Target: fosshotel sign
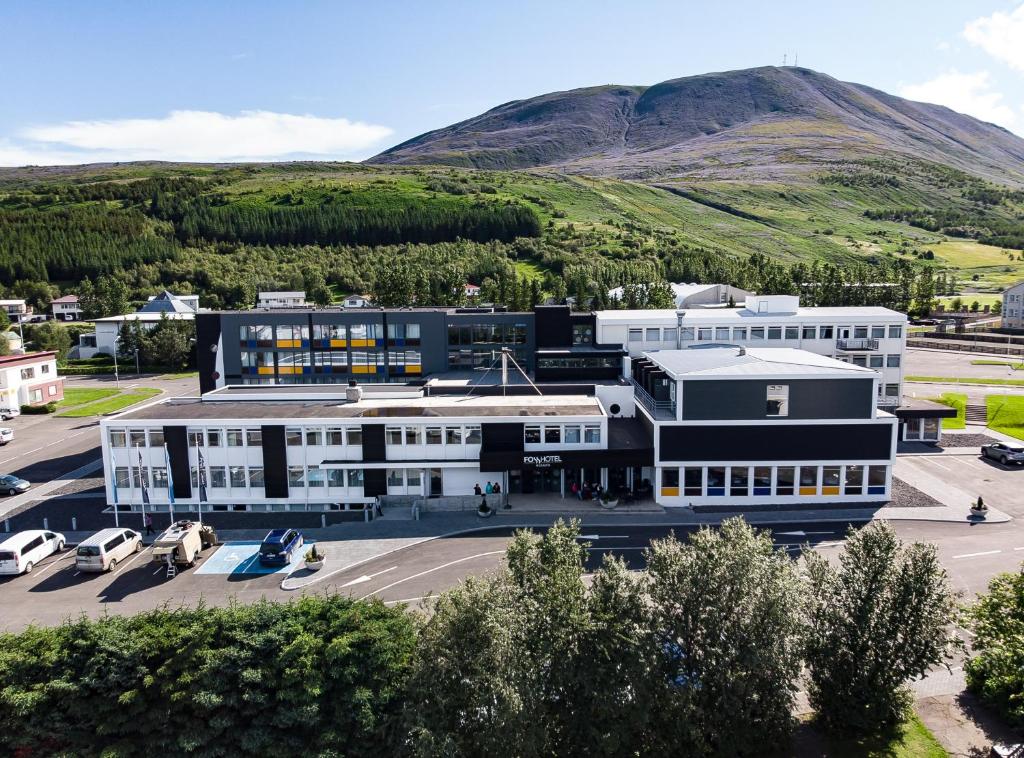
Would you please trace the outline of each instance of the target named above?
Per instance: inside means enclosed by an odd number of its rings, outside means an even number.
[[[561,465],[563,462],[561,455],[523,455],[523,465],[529,465],[539,467],[549,467],[553,465]]]

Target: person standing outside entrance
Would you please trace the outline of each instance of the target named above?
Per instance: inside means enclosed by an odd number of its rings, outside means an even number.
[[[154,534],[152,518],[151,514],[147,513],[144,517],[145,534],[148,536]]]

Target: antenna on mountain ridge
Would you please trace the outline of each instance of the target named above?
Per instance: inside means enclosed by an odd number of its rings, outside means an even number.
[[[798,53],[795,53],[794,60],[794,67],[798,67]]]
[[[788,54],[784,53],[782,65],[784,68],[787,64],[787,55]]]

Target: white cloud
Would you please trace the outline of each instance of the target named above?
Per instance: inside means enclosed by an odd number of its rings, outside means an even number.
[[[249,160],[256,161],[286,160],[298,158],[357,159],[366,157],[393,131],[387,127],[342,119],[259,111],[244,111],[234,116],[213,111],[173,111],[164,118],[121,119],[69,122],[25,128],[14,138],[0,139],[0,165],[53,164],[147,160],[216,162]]]
[[[923,83],[906,85],[901,88],[900,94],[908,99],[943,105],[982,120],[992,122],[1011,129],[1017,125],[1017,114],[1011,106],[1005,103],[1003,94],[992,89],[989,72],[961,73],[954,69]]]
[[[989,16],[981,17],[967,23],[963,31],[964,37],[972,44],[982,49],[993,57],[1020,71],[1024,71],[1024,3],[1011,12],[996,11]]]

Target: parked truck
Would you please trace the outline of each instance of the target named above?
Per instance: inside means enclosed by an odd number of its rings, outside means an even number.
[[[216,534],[213,528],[207,525],[187,520],[176,521],[153,542],[153,561],[167,566],[167,574],[169,578],[175,576],[179,566],[193,567],[201,551],[205,548],[216,544]]]

